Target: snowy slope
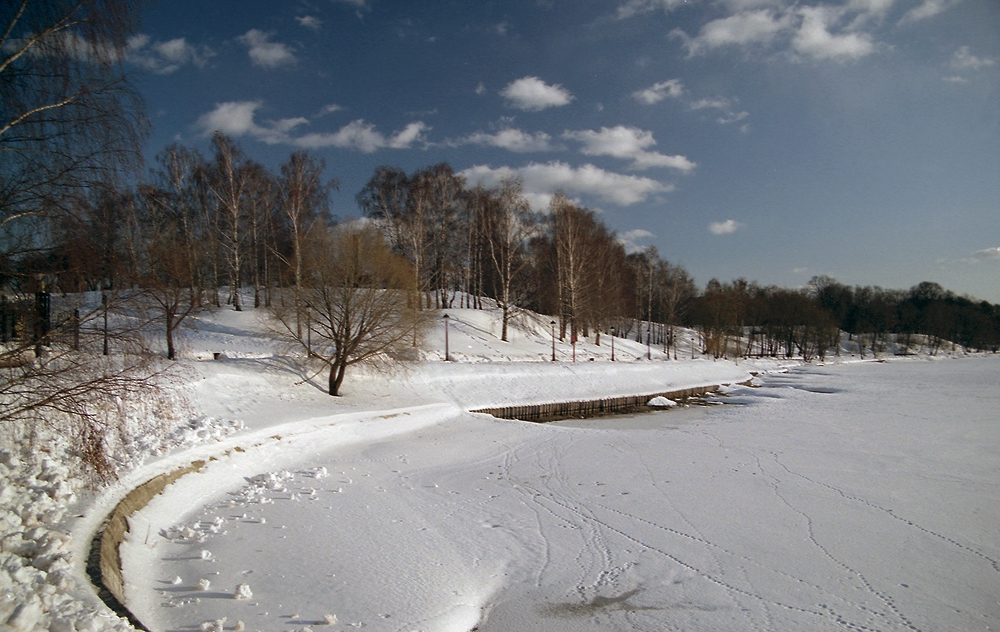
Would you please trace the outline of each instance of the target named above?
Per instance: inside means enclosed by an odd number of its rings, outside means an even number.
[[[639,492],[652,458],[680,465],[690,453],[706,453],[702,474],[722,463],[702,442],[677,441],[676,433],[631,435],[495,420],[463,411],[489,405],[544,402],[658,392],[703,384],[740,382],[754,372],[775,372],[795,362],[712,362],[680,353],[677,361],[632,340],[615,339],[615,363],[608,338],[583,340],[575,348],[556,341],[557,362],[551,362],[552,342],[546,319],[525,313],[511,329],[509,342],[500,342],[497,312],[448,309],[449,362],[444,362],[444,323],[440,318],[424,342],[420,361],[387,375],[365,370],[350,371],[340,399],[325,395],[325,378],[271,334],[261,312],[223,310],[197,317],[180,336],[181,356],[174,381],[162,385],[161,397],[173,404],[157,408],[145,402],[135,410],[158,410],[170,438],[162,442],[132,441],[124,447],[122,481],[94,497],[61,465],[56,444],[50,456],[9,448],[0,455],[3,518],[0,617],[18,631],[125,628],[87,589],[83,565],[91,536],[119,499],[148,478],[200,458],[214,459],[202,473],[183,477],[138,516],[124,553],[130,605],[153,629],[183,629],[228,616],[227,629],[242,619],[250,629],[302,628],[336,613],[342,625],[360,624],[377,629],[468,630],[478,622],[480,629],[545,629],[535,620],[514,623],[523,602],[552,615],[558,629],[578,629],[580,613],[620,612],[631,622],[635,595],[611,594],[623,572],[612,563],[635,534],[615,523],[605,532],[593,503],[606,496],[559,496],[591,479],[595,493],[617,478],[637,503],[628,510],[668,511]],[[707,478],[686,482],[692,503],[707,498],[712,511],[727,515],[733,499],[719,499]],[[809,442],[786,428],[773,441],[794,446]],[[592,543],[582,549],[558,535],[587,534]],[[252,599],[233,599],[238,583],[250,586]],[[619,460],[637,445],[653,452]],[[692,577],[701,581],[712,573],[697,565]],[[622,428],[647,428],[652,421],[622,424]],[[582,564],[593,577],[572,579]],[[654,573],[689,573],[654,565]],[[753,558],[752,552],[736,546],[734,555]],[[919,363],[930,367],[933,384],[940,363]],[[760,400],[741,391],[729,399]],[[528,603],[521,586],[536,586]],[[685,418],[696,428],[703,413]],[[656,514],[641,519],[663,527]]]

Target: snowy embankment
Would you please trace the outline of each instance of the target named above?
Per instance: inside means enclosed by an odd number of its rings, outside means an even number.
[[[631,439],[598,440],[590,452],[575,452],[590,441],[571,429],[494,420],[462,412],[479,407],[656,393],[694,386],[742,382],[754,371],[767,373],[795,363],[768,361],[745,363],[684,359],[693,342],[682,335],[680,359],[632,340],[616,339],[613,364],[609,338],[583,340],[574,348],[557,340],[553,364],[551,331],[543,319],[522,316],[511,328],[510,342],[499,341],[496,313],[449,309],[450,363],[444,363],[444,327],[440,322],[423,343],[422,361],[392,374],[349,372],[342,399],[323,394],[324,376],[289,357],[281,343],[267,336],[255,312],[222,311],[200,318],[186,334],[180,364],[185,378],[165,387],[190,406],[174,408],[172,436],[160,443],[139,440],[124,447],[122,481],[94,497],[61,464],[58,441],[47,454],[9,449],[0,458],[4,486],[0,494],[0,619],[17,632],[127,629],[127,624],[110,614],[88,587],[84,566],[91,537],[120,498],[147,479],[199,459],[209,460],[203,471],[183,477],[135,517],[125,548],[127,603],[153,630],[191,628],[229,616],[228,623],[206,625],[232,629],[238,620],[255,629],[299,628],[336,619],[377,629],[469,630],[493,608],[489,629],[542,629],[535,620],[506,626],[523,584],[552,603],[565,602],[575,624],[578,604],[610,604],[612,611],[632,612],[631,598],[604,597],[633,566],[611,564],[625,552],[610,540],[636,537],[628,528],[599,520],[594,498],[561,495],[590,477],[619,485],[641,505],[625,509],[646,524],[667,528],[654,513],[668,510],[638,493],[636,465],[649,469],[656,453],[679,465],[703,447],[669,434],[665,446],[639,438],[656,452],[620,464],[603,453],[608,446],[627,454]],[[718,574],[669,553],[681,570],[651,566],[652,571],[717,582]],[[596,583],[570,578],[566,569],[579,567],[605,578]],[[597,538],[580,551],[556,535],[561,533]],[[713,495],[695,479],[687,481],[692,503]],[[615,471],[609,479],[603,472],[564,475],[582,463]],[[712,509],[727,515],[734,507],[715,501]],[[538,464],[538,472],[520,472],[529,462]],[[711,458],[698,477],[714,472]],[[739,601],[742,587],[726,588]],[[640,537],[638,548],[658,548]],[[654,516],[639,511],[646,502]]]
[[[643,344],[618,339],[615,370],[594,367],[611,359],[609,341],[582,340],[575,349],[580,363],[572,364],[573,346],[556,342],[557,363],[550,364],[552,346],[542,319],[524,314],[511,324],[511,342],[500,341],[497,313],[474,310],[450,310],[451,363],[443,363],[444,331],[440,322],[423,344],[422,361],[389,376],[357,369],[348,375],[347,397],[334,400],[323,394],[323,377],[288,355],[289,348],[269,334],[259,312],[222,311],[197,317],[180,336],[181,357],[175,379],[162,387],[168,406],[157,400],[123,403],[167,433],[163,436],[128,435],[115,453],[122,479],[95,496],[67,464],[74,458],[67,438],[59,435],[14,436],[0,452],[0,626],[21,632],[44,628],[61,632],[130,628],[97,600],[85,572],[92,537],[117,502],[142,482],[201,458],[215,458],[234,448],[263,443],[277,431],[287,434],[318,432],[324,437],[317,445],[376,440],[380,434],[411,431],[414,418],[428,420],[427,414],[412,410],[392,423],[382,418],[401,404],[413,407],[432,405],[437,420],[455,413],[454,404],[465,407],[518,400],[518,392],[533,393],[533,401],[551,401],[560,397],[587,398],[610,394],[663,390],[654,368],[667,363],[634,363],[648,352]],[[709,363],[722,373],[700,372],[712,384],[732,374],[745,379],[744,371],[731,371],[723,364]],[[663,370],[661,379],[687,384],[692,377],[674,368]],[[635,390],[620,375],[635,374]],[[488,367],[507,374],[482,377]],[[381,421],[357,431],[364,420]],[[649,353],[656,360],[665,357],[654,348]],[[516,368],[531,362],[531,371]]]
[[[1000,540],[994,527],[1000,504],[994,476],[1000,469],[1000,427],[996,422],[996,358],[944,362],[911,361],[805,368],[725,389],[736,406],[679,410],[577,425],[521,423],[468,414],[452,404],[387,411],[378,417],[290,423],[258,434],[257,441],[178,481],[133,518],[123,553],[129,605],[152,630],[297,630],[336,622],[345,629],[442,631],[718,630],[990,630],[1000,623],[994,587],[1000,579]]]

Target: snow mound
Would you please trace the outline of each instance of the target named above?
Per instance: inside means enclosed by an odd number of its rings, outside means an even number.
[[[677,402],[674,401],[661,396],[653,398],[647,402],[647,406],[653,407],[664,408],[672,407],[677,406]]]

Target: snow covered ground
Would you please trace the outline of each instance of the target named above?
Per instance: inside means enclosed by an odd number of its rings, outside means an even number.
[[[1000,630],[1000,537],[995,526],[1000,510],[1000,431],[997,357],[806,366],[779,373],[793,363],[665,359],[661,350],[616,338],[616,363],[611,363],[608,339],[578,343],[575,365],[570,346],[557,343],[557,363],[551,363],[551,333],[544,319],[522,318],[506,344],[498,340],[496,314],[449,309],[450,363],[444,363],[444,325],[427,336],[421,362],[389,375],[360,371],[349,373],[342,399],[323,394],[324,376],[288,356],[280,342],[266,336],[255,312],[222,311],[202,318],[186,335],[181,362],[185,377],[169,387],[189,404],[166,453],[153,457],[139,448],[120,483],[95,497],[60,479],[68,474],[56,463],[16,464],[12,453],[0,461],[0,473],[18,484],[5,490],[1,616],[14,617],[25,586],[38,586],[39,599],[11,625],[20,631],[122,628],[85,590],[81,561],[101,520],[131,487],[197,459],[212,459],[200,472],[183,477],[132,518],[122,553],[129,608],[152,630],[300,630],[304,628],[395,630],[892,630]],[[471,408],[649,393],[746,379],[760,371],[753,387],[730,386],[719,407],[677,407],[642,415],[536,425],[468,413]],[[23,513],[45,527],[34,533]]]
[[[221,620],[227,629],[242,621],[247,629],[300,629],[331,621],[372,630],[815,630],[988,630],[1000,627],[1000,540],[995,521],[1000,514],[997,361],[991,358],[944,362],[907,362],[806,368],[759,379],[759,386],[730,388],[731,405],[568,424],[533,425],[473,415],[447,404],[391,412],[375,419],[333,419],[289,429],[182,479],[136,517],[124,555],[130,605],[153,630],[182,630]],[[247,584],[253,597],[235,599],[238,585]]]

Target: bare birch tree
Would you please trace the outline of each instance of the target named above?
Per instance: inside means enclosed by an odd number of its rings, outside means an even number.
[[[508,324],[512,311],[518,305],[517,282],[528,261],[525,251],[528,241],[537,231],[537,222],[523,193],[523,185],[520,180],[506,179],[488,195],[481,197],[484,207],[485,231],[490,259],[497,278],[496,299],[502,315],[501,340],[508,341]]]
[[[301,338],[302,332],[302,304],[301,295],[303,267],[302,256],[304,245],[313,227],[327,217],[329,192],[338,188],[337,181],[324,182],[322,176],[326,162],[303,151],[297,151],[291,155],[288,162],[282,165],[279,183],[281,209],[290,233],[291,243],[291,252],[281,257],[283,261],[292,271],[294,286],[293,302],[295,310],[295,331],[297,336]]]

